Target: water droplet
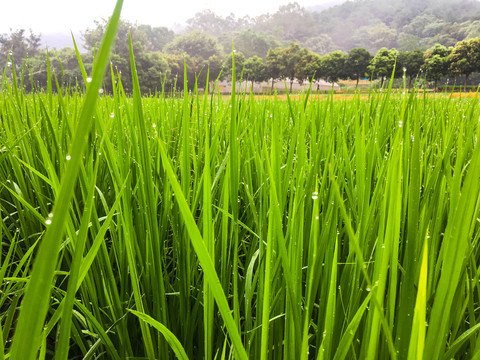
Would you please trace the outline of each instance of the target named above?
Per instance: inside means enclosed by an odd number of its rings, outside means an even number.
[[[314,200],[318,199],[318,191],[317,193],[316,191],[312,193],[312,199]]]
[[[9,61],[7,64],[8,67],[11,67],[12,63]]]
[[[86,81],[87,83],[91,83],[92,79],[91,77],[87,77]]]
[[[400,128],[403,127],[403,122],[401,119],[398,124],[399,129]]]
[[[48,218],[53,218],[53,213],[49,213],[48,216]]]
[[[114,118],[115,115],[113,111],[110,115],[110,118]]]
[[[370,292],[371,290],[370,286],[369,288],[368,286],[366,289],[367,292]]]
[[[69,155],[67,155],[66,158],[67,161],[71,160],[71,156]]]
[[[99,94],[103,94],[104,92],[103,88],[101,88],[98,90]]]
[[[46,225],[50,225],[52,222],[52,220],[51,219],[47,219],[45,222]]]
[[[152,128],[156,128],[156,124],[154,122],[152,125]]]

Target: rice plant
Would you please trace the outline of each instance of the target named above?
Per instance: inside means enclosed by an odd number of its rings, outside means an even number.
[[[394,92],[389,89],[343,100],[307,92],[298,97],[233,95],[228,100],[215,93],[188,93],[186,83],[182,98],[165,92],[143,97],[135,69],[135,54],[131,51],[133,94],[125,94],[120,77],[111,69],[113,94],[99,93],[121,6],[119,1],[90,76],[80,62],[87,88],[63,88],[58,82],[29,94],[23,92],[15,73],[3,78],[0,93],[0,204],[1,216],[0,359],[69,358],[148,359],[172,358],[191,359],[480,359],[479,322],[480,155],[478,98]]]

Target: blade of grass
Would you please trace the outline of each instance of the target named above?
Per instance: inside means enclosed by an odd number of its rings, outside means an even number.
[[[82,153],[87,144],[85,140],[91,128],[93,121],[92,117],[105,70],[118,25],[123,1],[118,0],[107,29],[96,65],[93,71],[91,87],[87,93],[70,151],[72,155],[58,193],[57,199],[53,209],[54,216],[47,230],[36,257],[32,271],[31,279],[27,287],[22,304],[18,322],[12,345],[12,359],[33,360],[36,356],[42,338],[41,331],[47,314],[54,271],[57,261],[52,261],[52,257],[57,258],[60,241],[66,225],[66,219],[69,213],[70,204],[80,165]]]
[[[129,311],[140,319],[156,329],[163,335],[170,346],[174,352],[177,358],[183,360],[188,360],[188,357],[186,353],[181,344],[172,332],[165,326],[148,315],[134,310],[128,309]]]
[[[417,300],[416,300],[411,336],[408,352],[408,360],[422,360],[424,348],[426,330],[425,321],[426,323],[427,300],[427,288],[428,254],[428,242],[425,238],[422,260],[418,285]]]
[[[159,146],[162,159],[162,165],[164,169],[175,194],[175,198],[180,209],[181,214],[188,231],[192,245],[198,257],[200,263],[203,269],[204,275],[210,286],[220,312],[224,321],[238,357],[245,360],[248,358],[245,350],[242,344],[240,335],[234,320],[231,314],[227,299],[221,286],[220,281],[216,273],[214,264],[209,254],[203,239],[184,196],[180,185],[174,173],[163,145],[159,139]]]

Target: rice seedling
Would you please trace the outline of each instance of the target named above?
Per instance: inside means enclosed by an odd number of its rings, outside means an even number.
[[[216,94],[183,93],[182,98],[163,93],[143,97],[135,68],[135,54],[131,51],[133,95],[125,94],[121,78],[111,69],[114,94],[98,94],[121,5],[119,1],[90,79],[81,63],[87,89],[64,89],[56,81],[47,89],[24,94],[15,76],[3,77],[0,93],[0,226],[2,262],[0,266],[0,359],[60,358],[157,359],[161,358],[310,359],[480,359],[479,327],[480,147],[478,143],[480,111],[477,98],[431,97],[385,91],[344,99],[307,92],[297,97],[256,96],[237,93],[227,100]]]

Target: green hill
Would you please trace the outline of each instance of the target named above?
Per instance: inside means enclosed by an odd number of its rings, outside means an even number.
[[[264,36],[266,43],[276,42],[281,46],[293,41],[301,44],[322,55],[335,50],[347,51],[355,47],[363,47],[374,53],[382,47],[396,48],[403,52],[420,48],[425,50],[437,43],[447,46],[454,46],[458,41],[480,36],[480,2],[475,0],[429,0],[425,1],[415,0],[392,1],[376,0],[358,0],[345,2],[327,8],[315,7],[304,8],[297,3],[291,3],[281,7],[273,14],[266,14],[253,18],[248,17],[238,18],[232,15],[223,18],[210,11],[200,12],[188,21],[189,29],[207,32],[219,38],[220,42],[227,48],[231,45],[231,39],[241,36],[245,37],[245,31],[254,31],[257,37]]]
[[[374,53],[381,47],[395,47],[402,51],[412,50],[418,48],[426,49],[437,43],[447,46],[453,46],[457,42],[467,38],[478,37],[480,33],[480,2],[469,0],[431,0],[423,1],[413,0],[395,1],[374,0],[350,1],[313,14],[318,33],[328,35],[336,47],[342,50],[347,50],[353,47],[364,47]]]

